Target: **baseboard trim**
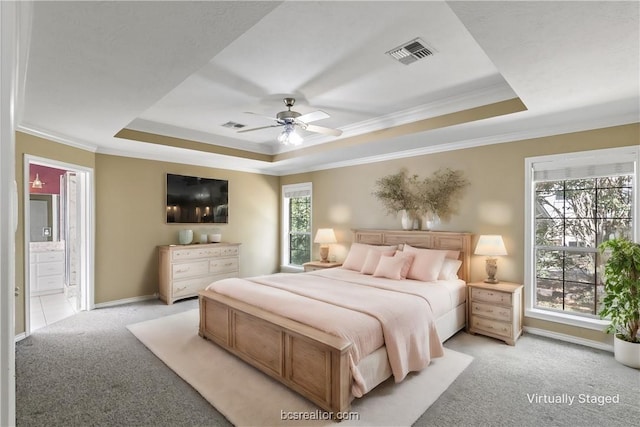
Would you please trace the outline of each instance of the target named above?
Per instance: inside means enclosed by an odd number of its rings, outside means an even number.
[[[524,331],[533,335],[537,335],[558,340],[572,343],[606,351],[613,353],[614,350],[612,345],[596,341],[586,339],[566,334],[559,333],[546,330],[542,329],[525,326]]]
[[[15,342],[17,342],[22,340],[26,338],[26,334],[27,333],[23,332],[22,333],[15,335]]]
[[[95,309],[104,308],[121,305],[153,299],[157,299],[159,294],[152,294],[154,295],[149,295],[129,298],[100,303],[95,304],[94,307]]]

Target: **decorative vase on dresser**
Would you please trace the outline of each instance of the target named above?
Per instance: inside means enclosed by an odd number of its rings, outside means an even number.
[[[213,244],[201,244],[190,246],[167,245],[159,246],[159,298],[168,304],[180,299],[197,296],[198,292],[214,281],[239,276],[239,243],[215,243]]]
[[[499,339],[510,345],[515,345],[516,341],[522,333],[523,318],[522,305],[522,293],[523,285],[519,284],[503,282],[495,284],[490,284],[483,282],[468,283],[468,306],[467,331],[472,334],[480,334]]]

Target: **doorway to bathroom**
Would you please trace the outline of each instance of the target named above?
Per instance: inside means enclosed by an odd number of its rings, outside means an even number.
[[[93,170],[81,166],[25,155],[24,221],[25,227],[25,335],[84,310],[93,309],[93,268],[92,264],[93,242],[93,205],[92,182]]]

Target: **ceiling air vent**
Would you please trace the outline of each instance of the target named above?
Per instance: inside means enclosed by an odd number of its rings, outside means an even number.
[[[405,65],[408,65],[420,59],[423,59],[434,54],[434,50],[426,45],[426,43],[419,38],[417,38],[385,53]]]
[[[223,126],[223,127],[235,129],[239,129],[245,127],[246,127],[246,125],[231,121],[229,121],[221,125]]]

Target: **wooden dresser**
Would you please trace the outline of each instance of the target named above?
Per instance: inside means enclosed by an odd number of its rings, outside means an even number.
[[[467,327],[469,333],[485,335],[505,341],[508,345],[513,345],[522,333],[523,314],[522,307],[522,293],[523,285],[519,284],[503,282],[496,284],[490,284],[482,282],[468,283],[468,318]]]
[[[212,243],[210,244],[174,245],[159,246],[159,296],[161,300],[170,304],[179,299],[196,296],[198,292],[214,281],[226,278],[239,277],[239,243]]]

